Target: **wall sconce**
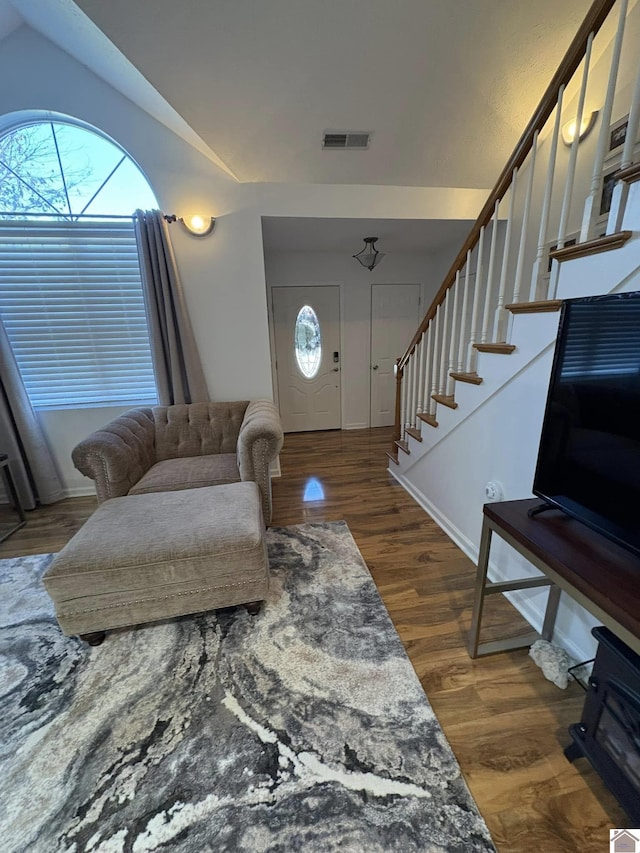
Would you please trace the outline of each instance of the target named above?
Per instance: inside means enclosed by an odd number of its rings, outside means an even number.
[[[579,137],[579,141],[582,141],[590,132],[594,126],[598,115],[598,110],[592,112],[588,115],[583,117],[581,121]],[[576,136],[576,122],[575,119],[568,122],[562,126],[562,137],[563,141],[566,146],[571,146]]]
[[[361,265],[369,270],[373,270],[380,262],[384,258],[385,254],[378,251],[375,247],[375,243],[380,238],[376,237],[368,237],[364,239],[365,245],[361,251],[353,256]]]
[[[215,217],[207,217],[197,214],[184,217],[180,217],[179,220],[188,232],[195,236],[201,237],[210,234],[213,230],[215,223]]]

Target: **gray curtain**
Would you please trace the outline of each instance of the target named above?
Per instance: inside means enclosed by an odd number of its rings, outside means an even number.
[[[39,422],[28,397],[3,324],[0,316],[0,452],[8,453],[10,468],[23,509],[33,509],[39,503],[46,504],[53,503],[64,498],[63,487]]]
[[[205,402],[210,399],[189,316],[167,224],[162,213],[158,210],[148,211],[137,210],[134,218],[141,273],[149,326],[153,363],[160,406],[180,403]]]

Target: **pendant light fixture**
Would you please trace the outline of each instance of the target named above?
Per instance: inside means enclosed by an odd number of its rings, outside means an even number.
[[[361,265],[369,270],[373,270],[386,255],[378,251],[375,247],[375,243],[380,238],[376,237],[367,237],[363,239],[365,244],[362,250],[353,256]]]

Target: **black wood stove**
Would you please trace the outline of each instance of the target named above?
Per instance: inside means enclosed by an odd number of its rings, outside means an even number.
[[[591,631],[599,643],[580,723],[572,725],[569,730],[574,742],[563,751],[570,762],[584,755],[616,797],[631,819],[634,826],[640,826],[640,656],[631,650],[607,628],[597,627]]]

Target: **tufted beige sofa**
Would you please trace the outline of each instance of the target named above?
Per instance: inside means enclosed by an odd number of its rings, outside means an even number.
[[[274,404],[268,400],[215,402],[132,409],[89,436],[73,449],[72,458],[76,469],[94,481],[99,503],[117,497],[196,488],[245,481],[255,481],[259,487],[265,524],[271,520],[271,495],[270,464],[282,447],[283,435],[279,414]]]

